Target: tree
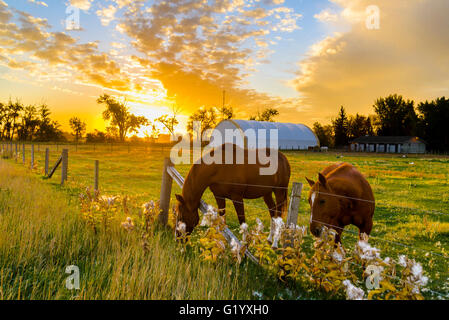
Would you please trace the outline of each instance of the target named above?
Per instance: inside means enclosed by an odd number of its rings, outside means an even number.
[[[145,117],[141,116],[136,116],[130,113],[128,108],[125,103],[119,102],[115,98],[108,95],[104,94],[97,99],[97,104],[106,104],[106,109],[103,113],[103,119],[106,121],[110,121],[110,126],[116,128],[118,133],[118,136],[121,142],[125,141],[126,136],[130,133],[137,133],[137,130],[143,125],[147,125],[148,121]]]
[[[9,140],[10,138],[12,126],[12,108],[13,104],[11,99],[9,99],[9,101],[7,105],[3,105],[2,110],[2,128],[1,135],[2,139],[6,139]]]
[[[147,141],[153,142],[159,137],[160,133],[160,131],[155,124],[156,123],[154,123],[150,125],[151,129],[151,131],[148,130],[144,132],[145,136],[145,141],[149,142]]]
[[[7,111],[7,106],[2,103],[0,103],[0,140],[3,140],[4,138],[4,122],[6,117]]]
[[[250,119],[251,120],[259,121],[274,122],[274,117],[275,117],[279,115],[279,111],[273,108],[267,108],[261,114],[258,112],[257,116],[251,116]]]
[[[220,117],[221,115],[221,120],[228,120],[234,118],[234,112],[232,107],[229,107],[223,106],[219,109]]]
[[[47,105],[43,104],[39,108],[38,115],[39,113],[39,126],[36,132],[36,139],[39,141],[58,141],[63,139],[63,135],[58,122],[52,121],[50,117],[51,113]]]
[[[87,133],[86,138],[86,142],[91,143],[103,143],[107,141],[107,138],[105,133],[97,130],[96,128],[95,131],[92,133]]]
[[[17,127],[17,119],[19,118],[20,114],[24,107],[23,106],[17,98],[15,103],[14,103],[10,100],[8,107],[10,112],[11,124],[11,128],[10,126],[11,132],[9,138],[9,140],[13,140]]]
[[[36,132],[39,127],[40,122],[38,116],[38,111],[34,105],[29,105],[24,108],[22,117],[21,118],[21,123],[18,129],[18,139],[22,141],[32,140]]]
[[[217,115],[215,110],[212,106],[211,108],[202,108],[197,111],[190,116],[187,125],[187,129],[192,135],[194,132],[194,122],[196,121],[201,123],[200,128],[195,133],[198,137],[202,137],[205,130],[215,128],[217,121]]]
[[[416,135],[418,119],[414,107],[414,102],[410,100],[405,101],[401,95],[394,94],[387,97],[377,99],[373,107],[379,118],[380,123],[380,127],[377,134],[383,136],[407,136]]]
[[[315,122],[313,126],[313,130],[315,133],[317,137],[320,142],[321,146],[324,146],[333,147],[334,143],[333,131],[333,127],[330,125],[322,126],[319,122]]]
[[[439,151],[449,151],[449,132],[448,128],[449,118],[449,99],[442,97],[430,102],[427,101],[420,103],[417,108],[420,113],[419,120],[419,134],[428,143],[428,147],[432,150]]]
[[[73,136],[74,134],[76,143],[78,143],[79,139],[82,138],[82,137],[86,130],[86,123],[77,117],[73,117],[69,120],[70,126],[73,132],[72,134]]]
[[[356,116],[351,116],[349,117],[348,126],[348,136],[349,140],[352,140],[361,136],[369,135],[373,135],[374,131],[373,132],[373,127],[371,121],[371,119],[362,115],[356,114]]]
[[[173,104],[172,109],[172,114],[170,115],[166,114],[154,120],[160,122],[169,132],[173,137],[174,135],[176,126],[180,123],[177,119],[178,113],[180,112],[180,108],[175,104]]]
[[[348,116],[347,118],[346,112],[343,106],[341,106],[339,114],[337,119],[333,120],[333,129],[335,137],[335,146],[340,147],[345,146],[348,144],[349,140],[349,134],[348,136],[349,129],[349,125]]]

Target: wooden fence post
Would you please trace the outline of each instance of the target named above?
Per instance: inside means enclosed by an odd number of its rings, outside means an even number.
[[[294,182],[292,186],[292,190],[289,204],[287,220],[286,227],[291,230],[295,230],[298,220],[299,207],[300,203],[302,190],[303,188],[303,184],[301,183]],[[290,241],[288,241],[284,242],[284,247],[290,246],[289,247],[293,246],[293,238],[290,238]]]
[[[95,164],[94,185],[94,190],[97,191],[99,190],[99,160],[95,160]]]
[[[15,155],[14,157],[15,159],[16,164],[18,160],[18,145],[19,144],[15,143]]]
[[[303,187],[302,183],[293,182],[291,196],[288,211],[287,222],[287,226],[288,228],[292,224],[296,226],[297,224],[301,195]]]
[[[63,149],[62,154],[62,158],[61,177],[61,185],[63,185],[66,180],[67,182],[68,173],[67,175],[68,169],[68,149]]]
[[[164,158],[164,165],[162,177],[162,181],[160,199],[160,208],[161,212],[158,219],[161,224],[166,225],[168,221],[168,217],[170,205],[171,192],[173,180],[171,176],[167,172],[168,167],[173,165],[169,158]]]
[[[26,164],[25,149],[25,144],[23,144],[22,149],[22,156],[24,166]]]
[[[45,157],[45,176],[48,176],[49,164],[49,148],[46,148]]]
[[[31,159],[30,166],[32,170],[34,167],[34,144],[32,144],[31,147]]]

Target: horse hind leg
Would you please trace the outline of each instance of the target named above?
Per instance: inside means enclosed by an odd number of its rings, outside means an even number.
[[[264,199],[265,203],[267,206],[268,207],[271,218],[275,217],[276,213],[276,205],[274,201],[271,193],[270,193],[266,195],[265,194]]]

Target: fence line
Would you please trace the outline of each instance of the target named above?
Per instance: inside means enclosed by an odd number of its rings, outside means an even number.
[[[379,205],[386,205],[381,202],[378,202],[366,199],[358,198],[354,197],[350,197],[342,195],[335,194],[322,192],[320,191],[314,191],[317,193],[335,197],[344,198],[352,200],[365,202],[372,203]],[[273,186],[269,186],[253,184],[230,183],[225,182],[221,182],[217,184],[234,185],[243,186],[260,187],[274,189],[288,189],[288,187]],[[449,216],[449,213],[442,212],[435,210],[431,210],[431,211],[418,208],[414,208],[406,207],[399,206],[398,208],[400,208],[410,210],[419,210],[423,213],[428,214],[442,215]],[[307,199],[303,198],[305,202]]]
[[[449,258],[445,256],[440,253],[433,251],[429,251],[417,247],[404,244],[400,242],[384,239],[381,238],[377,236],[370,235],[370,238],[377,240],[386,242],[400,246],[405,247],[411,248],[430,253],[430,254],[438,256],[444,258],[444,259],[448,259]],[[241,202],[242,201],[235,201],[235,202],[260,209],[268,209],[269,211],[269,208],[260,206],[254,204]],[[338,226],[326,224],[328,227],[329,226],[337,228],[342,230],[345,232],[352,233],[357,235],[359,234],[350,230],[346,230],[343,228]],[[359,200],[364,200],[366,199],[361,199],[342,196],[339,197],[341,197]],[[217,197],[215,197],[224,200],[230,200],[234,202],[233,200],[227,198]],[[250,184],[247,186],[261,186],[262,188],[262,185],[250,185]],[[319,221],[313,220],[314,221],[323,224],[325,224],[325,223]],[[235,184],[233,183],[221,183],[224,184]],[[306,198],[303,200],[307,202]],[[281,203],[282,204],[286,203],[285,202],[285,201]],[[275,210],[275,212],[280,212],[277,210]],[[246,185],[244,184],[237,184],[240,185]],[[266,187],[271,187],[269,186],[263,186]]]

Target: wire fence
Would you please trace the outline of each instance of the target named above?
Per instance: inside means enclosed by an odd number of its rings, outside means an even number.
[[[406,248],[419,250],[444,259],[447,260],[449,257],[445,255],[440,252],[436,252],[432,250],[428,250],[424,249],[414,246],[402,243],[402,242],[385,239],[374,235],[370,235],[370,239],[374,239],[374,240],[387,243]],[[226,200],[230,200],[234,202],[255,208],[265,210],[271,210],[277,213],[282,213],[282,211],[276,210],[277,207],[286,203],[288,199],[277,205],[273,208],[264,207],[249,202],[245,202],[217,196],[214,195],[214,197],[219,199]],[[322,221],[311,219],[311,221],[316,222],[341,231],[342,232],[358,235],[360,233],[350,230],[346,229],[340,226],[328,224]],[[317,191],[317,193],[342,198],[346,198],[351,200],[368,202],[371,203],[375,203],[375,201],[364,199],[334,194],[322,192]],[[257,187],[276,188],[289,189],[286,187],[271,186],[250,184],[232,183],[220,182],[221,184]],[[426,213],[432,214],[436,214],[434,212],[430,211]],[[302,198],[303,201],[309,201],[307,200]],[[448,216],[449,214],[441,213]],[[410,209],[409,207],[404,209]]]
[[[127,149],[130,153],[132,145],[134,150],[151,148],[152,151],[159,150],[163,153],[167,146],[163,145],[159,145],[156,149],[154,145],[136,144],[138,145],[126,144],[82,144],[78,145],[70,144],[35,144],[19,143],[24,146],[31,146],[36,145],[35,152],[44,152],[46,148],[52,147],[58,150],[69,146],[73,149],[78,150],[78,146],[82,148],[88,147],[90,150],[99,151],[103,148],[110,152],[114,151],[114,147],[117,149]],[[399,241],[391,240],[370,234],[370,239],[377,241],[423,252],[444,259],[446,262],[448,258],[447,254],[421,248],[416,246],[403,243]],[[289,198],[271,208],[254,204],[254,203],[235,200],[223,197],[215,196],[215,198],[225,200],[230,200],[236,203],[266,211],[267,210],[277,213],[283,213],[276,208],[283,206],[289,201]],[[434,215],[442,217],[448,217],[449,213],[433,210],[400,206],[395,206],[395,208],[407,211],[413,214],[426,215]],[[334,197],[376,204],[380,206],[390,207],[392,205],[367,199],[360,198],[319,191],[313,191],[319,194]],[[247,184],[228,182],[220,182],[220,184],[248,187],[253,187],[268,188],[273,190],[280,189],[289,190],[289,186],[272,186],[253,184]],[[312,215],[311,221],[316,222],[331,228],[339,230],[347,234],[358,236],[359,233],[340,226],[328,224],[322,221],[315,220]],[[2,146],[2,150],[9,147],[12,153],[14,143],[8,143]],[[301,200],[308,203],[308,199],[302,196]],[[448,296],[428,289],[441,296]],[[19,153],[23,148],[17,148]]]

